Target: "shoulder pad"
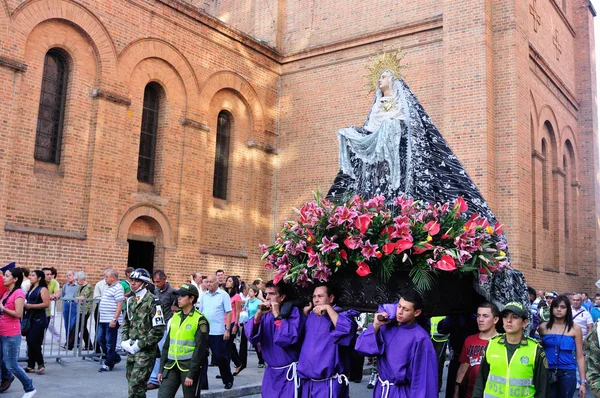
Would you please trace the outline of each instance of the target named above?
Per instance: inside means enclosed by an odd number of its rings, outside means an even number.
[[[152,319],[152,325],[153,327],[160,326],[165,326],[165,321],[163,311],[159,301],[155,308],[155,313]],[[157,301],[157,299],[155,299],[155,304]]]

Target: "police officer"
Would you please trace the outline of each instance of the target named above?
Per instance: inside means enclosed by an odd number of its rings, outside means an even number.
[[[174,314],[168,324],[168,335],[162,350],[160,370],[158,380],[162,382],[158,393],[158,398],[174,398],[181,384],[184,398],[193,398],[200,397],[200,385],[199,380],[202,368],[207,366],[207,359],[205,354],[208,346],[209,325],[205,316],[193,307],[199,298],[198,288],[190,284],[183,284],[177,292],[178,296],[178,305],[181,310]]]
[[[532,398],[547,397],[549,392],[548,366],[544,350],[536,341],[524,335],[524,330],[528,322],[528,310],[524,308],[522,304],[515,302],[509,302],[501,313],[503,324],[506,334],[492,338],[485,349],[484,358],[482,358],[472,397],[476,398],[487,397],[527,397]]]
[[[441,391],[443,375],[443,370],[446,357],[446,351],[448,340],[448,334],[443,334],[438,331],[438,324],[447,317],[445,316],[430,317],[430,324],[431,326],[430,331],[431,339],[435,349],[438,362],[438,391]]]
[[[151,373],[158,351],[157,345],[164,333],[165,323],[160,301],[146,289],[151,282],[150,274],[144,269],[136,269],[131,274],[131,287],[134,295],[128,298],[124,323],[122,330],[122,348],[129,353],[126,366],[126,377],[128,381],[128,398],[146,398],[147,381]]]

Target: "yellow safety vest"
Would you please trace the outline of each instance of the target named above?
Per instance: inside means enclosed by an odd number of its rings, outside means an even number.
[[[446,334],[440,334],[438,331],[438,325],[442,320],[446,318],[446,316],[438,316],[436,317],[431,317],[430,320],[431,327],[430,329],[431,339],[435,342],[444,342],[448,341],[448,335]]]
[[[195,347],[195,337],[198,326],[198,322],[201,315],[195,308],[192,313],[187,316],[183,322],[181,320],[181,311],[176,312],[173,316],[170,322],[168,359],[175,361],[169,366],[165,364],[165,369],[171,369],[176,365],[183,373],[190,370],[182,368],[179,361],[189,360],[192,358]]]
[[[490,369],[484,391],[484,398],[534,397],[536,390],[533,382],[534,374],[534,365],[536,360],[537,346],[537,342],[527,337],[522,337],[528,344],[522,344],[514,353],[509,364],[507,357],[507,350],[505,344],[506,339],[504,334],[490,340],[485,356],[487,361],[490,365]]]

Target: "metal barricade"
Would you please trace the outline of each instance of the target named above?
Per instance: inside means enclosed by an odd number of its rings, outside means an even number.
[[[62,299],[51,302],[50,314],[42,345],[42,352],[45,361],[49,359],[54,359],[65,367],[65,358],[84,358],[100,359],[101,353],[96,341],[99,319],[97,310],[100,299]],[[22,339],[21,354],[20,361],[27,361],[27,344],[26,337]]]

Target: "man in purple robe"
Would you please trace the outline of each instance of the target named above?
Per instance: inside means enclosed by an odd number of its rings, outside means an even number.
[[[302,398],[340,398],[349,397],[349,387],[347,374],[350,370],[351,342],[356,333],[357,325],[353,317],[359,316],[359,312],[354,310],[344,311],[339,307],[333,306],[335,298],[331,286],[326,285],[316,287],[313,293],[312,303],[303,309],[306,316],[305,332],[298,364],[298,375],[300,379],[300,389]]]
[[[416,321],[423,309],[423,300],[418,293],[412,291],[402,296],[398,305],[384,305],[375,316],[374,323],[363,333],[357,338],[356,349],[360,354],[367,356],[377,356],[377,366],[379,374],[379,379],[373,392],[373,398],[433,398],[438,396],[438,385],[437,362],[436,354],[429,335]]]
[[[261,304],[255,316],[247,321],[243,327],[249,342],[253,345],[261,344],[263,358],[268,365],[264,373],[261,392],[263,398],[271,398],[298,397],[299,389],[299,380],[296,372],[301,343],[301,338],[304,320],[300,310],[294,306],[290,308],[291,303],[286,301],[291,288],[283,282],[279,282],[276,286],[271,280],[265,285],[265,289],[267,297],[265,302]]]

